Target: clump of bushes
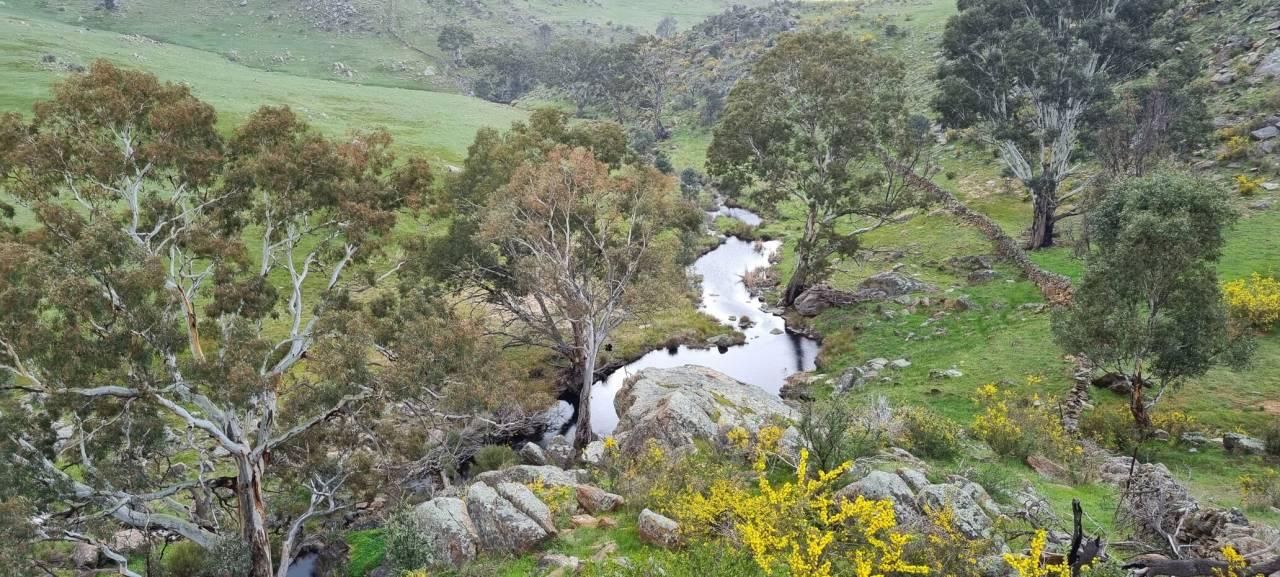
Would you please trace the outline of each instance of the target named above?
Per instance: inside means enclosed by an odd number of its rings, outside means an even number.
[[[384,537],[386,545],[386,562],[396,575],[433,565],[436,561],[429,552],[433,549],[425,539],[429,532],[412,508],[404,507],[394,512],[384,526]]]
[[[970,429],[975,437],[987,443],[997,454],[1025,459],[1029,455],[1038,453],[1053,458],[1069,457],[1075,445],[1062,427],[1057,415],[1046,409],[1044,404],[1036,397],[1027,399],[1015,397],[1009,392],[992,383],[979,388],[975,399],[984,411],[976,417]],[[1038,383],[1038,377],[1028,377],[1030,383]]]
[[[1261,178],[1253,179],[1243,174],[1239,174],[1234,177],[1238,194],[1246,197],[1254,195],[1260,188],[1264,181]]]
[[[897,410],[897,415],[901,423],[904,448],[919,456],[935,459],[951,459],[960,454],[962,448],[963,434],[962,428],[951,420],[919,406]]]
[[[1246,279],[1240,279],[1223,284],[1224,297],[1232,316],[1260,330],[1269,331],[1280,319],[1280,281],[1273,277],[1265,277],[1256,272]]]
[[[1126,454],[1131,454],[1137,445],[1138,437],[1132,418],[1126,406],[1116,404],[1115,405],[1101,406],[1087,412],[1082,416],[1079,427],[1082,434],[1098,443],[1102,446]]]
[[[511,447],[504,445],[486,445],[478,450],[474,457],[474,461],[470,469],[472,475],[490,471],[498,470],[518,464],[518,456]]]
[[[1239,479],[1240,488],[1246,505],[1252,507],[1263,509],[1273,507],[1280,507],[1280,473],[1273,469],[1269,468],[1256,475],[1242,475]]]

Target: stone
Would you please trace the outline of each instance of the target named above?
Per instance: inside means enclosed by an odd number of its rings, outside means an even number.
[[[740,426],[751,433],[780,421],[796,421],[799,414],[778,397],[758,387],[740,382],[710,368],[688,365],[673,368],[649,368],[642,370],[624,382],[615,396],[614,403],[619,419],[614,435],[624,453],[631,454],[643,449],[650,438],[665,448],[680,449],[691,447],[695,439],[716,440],[722,433]],[[798,433],[790,427],[782,440],[783,448],[794,448],[799,440]]]
[[[1247,205],[1249,209],[1257,211],[1264,211],[1268,210],[1272,207],[1273,203],[1268,200],[1261,200],[1252,202]]]
[[[625,499],[620,495],[609,493],[599,488],[588,485],[579,485],[575,492],[577,501],[589,514],[596,515],[613,511],[625,503]]]
[[[537,443],[529,442],[520,448],[519,455],[521,459],[525,464],[537,466],[544,466],[549,464],[548,458],[545,452]]]
[[[439,497],[418,505],[413,511],[423,532],[422,536],[436,565],[458,568],[474,560],[478,551],[479,542],[476,530],[467,511],[467,506],[461,499],[450,497]]]
[[[976,309],[978,306],[969,296],[961,296],[947,301],[947,308],[953,311],[960,312]]]
[[[1028,466],[1042,476],[1049,479],[1061,481],[1070,479],[1070,472],[1064,467],[1041,455],[1032,454],[1027,456],[1025,461]]]
[[[1222,438],[1224,448],[1227,452],[1235,454],[1260,454],[1265,453],[1266,449],[1265,442],[1259,439],[1236,433],[1229,432],[1224,434]]]
[[[918,491],[931,484],[926,475],[922,472],[916,469],[910,468],[899,468],[896,472],[899,477],[908,485],[913,492]]]
[[[1260,185],[1266,191],[1272,192],[1280,190],[1280,183],[1270,182],[1265,182]]]
[[[1210,79],[1214,84],[1221,85],[1226,85],[1232,83],[1236,77],[1235,71],[1229,70],[1221,70]]]
[[[872,471],[863,478],[840,489],[834,495],[837,500],[844,499],[851,499],[861,496],[870,500],[890,500],[894,506],[895,513],[901,523],[909,524],[919,520],[921,516],[921,511],[916,504],[916,495],[908,484],[898,475],[882,471]]]
[[[866,381],[866,377],[862,368],[858,367],[851,367],[843,372],[837,380],[833,391],[838,394],[843,393],[860,388]]]
[[[495,487],[499,495],[511,502],[520,511],[533,520],[548,533],[553,535],[557,533],[552,512],[548,506],[526,485],[517,483],[501,483]]]
[[[1205,433],[1193,431],[1180,434],[1180,442],[1187,445],[1202,446],[1210,443],[1210,439]]]
[[[889,360],[884,358],[875,358],[867,361],[866,365],[876,372],[883,369],[889,364]]]
[[[871,276],[860,283],[860,287],[881,292],[888,298],[925,290],[928,286],[920,281],[897,272],[886,272]]]
[[[829,308],[847,306],[863,301],[859,294],[838,290],[825,285],[817,285],[807,289],[800,294],[793,303],[793,307],[798,314],[809,317],[815,316]]]
[[[639,539],[643,542],[658,547],[670,549],[678,546],[680,542],[680,530],[677,522],[669,518],[654,512],[647,508],[640,513],[637,524],[637,531]]]
[[[716,335],[707,339],[707,344],[714,347],[722,349],[743,344],[745,340],[744,336],[740,334],[724,334]]]
[[[546,553],[538,560],[538,567],[543,570],[564,571],[560,574],[571,574],[577,572],[581,566],[580,558],[556,553]]]
[[[983,284],[994,280],[1000,277],[1000,273],[998,271],[991,269],[984,269],[971,272],[966,276],[966,279],[969,284]]]
[[[71,557],[73,564],[76,568],[91,568],[97,566],[99,553],[97,547],[83,542],[79,542],[73,547]]]
[[[474,525],[480,546],[484,551],[496,551],[518,553],[524,553],[533,549],[551,536],[541,525],[499,494],[491,487],[483,483],[474,483],[468,489],[466,500],[467,511]]]
[[[603,463],[606,452],[605,446],[603,440],[595,440],[590,443],[583,449],[582,456],[582,461],[587,464],[595,466]]]
[[[1265,126],[1265,127],[1255,130],[1250,133],[1253,138],[1257,140],[1269,140],[1279,135],[1280,135],[1280,128],[1273,126]]]
[[[949,379],[960,378],[964,376],[963,372],[956,369],[948,369],[944,370],[938,369],[932,369],[929,374],[932,379]]]
[[[592,556],[592,560],[596,562],[600,562],[605,560],[614,555],[619,551],[619,547],[615,541],[609,541],[599,546]]]
[[[118,553],[128,555],[140,552],[146,549],[148,543],[146,535],[141,531],[137,529],[124,529],[114,533],[110,541],[111,548]]]
[[[1254,71],[1255,76],[1260,77],[1265,77],[1280,78],[1280,48],[1276,48],[1263,59]]]
[[[910,367],[911,363],[905,359],[900,358],[894,360],[889,363],[890,366],[896,369],[904,369]]]
[[[570,522],[573,527],[578,528],[586,527],[587,528],[595,528],[599,526],[601,519],[588,514],[583,514],[579,515],[575,515],[570,518]]]
[[[545,452],[548,459],[548,464],[560,467],[568,466],[572,462],[573,458],[576,454],[571,441],[563,435],[556,435],[547,440]]]
[[[546,485],[558,487],[563,486],[575,487],[579,484],[586,481],[588,476],[586,472],[581,470],[565,470],[555,466],[518,465],[504,469],[482,473],[475,477],[476,481],[491,485],[495,485],[506,482],[524,484],[530,484],[539,480]]]
[[[935,484],[924,487],[917,495],[917,507],[921,510],[940,511],[949,506],[954,513],[954,526],[960,533],[971,539],[985,539],[991,537],[993,525],[983,508],[974,499],[971,490],[948,484]]]
[[[945,268],[958,271],[974,272],[993,268],[994,260],[991,256],[983,255],[968,255],[966,256],[956,256],[947,258],[943,264]]]

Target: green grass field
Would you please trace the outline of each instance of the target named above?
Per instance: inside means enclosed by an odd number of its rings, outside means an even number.
[[[51,21],[18,16],[0,7],[0,111],[30,112],[33,101],[48,97],[51,84],[66,74],[46,68],[40,60],[48,53],[60,60],[85,65],[101,57],[120,65],[149,71],[168,81],[187,83],[196,95],[218,109],[220,126],[229,129],[261,105],[289,105],[320,130],[339,136],[350,130],[381,126],[388,128],[401,145],[424,152],[440,162],[459,163],[476,130],[483,126],[505,127],[527,114],[521,110],[455,94],[355,84],[302,77],[254,69],[196,49],[150,41],[113,32],[92,30]]]

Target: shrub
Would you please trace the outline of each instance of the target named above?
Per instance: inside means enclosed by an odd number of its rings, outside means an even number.
[[[487,445],[480,448],[475,455],[470,471],[473,475],[489,471],[498,470],[518,464],[518,456],[511,447],[504,445]]]
[[[1280,319],[1280,281],[1273,277],[1265,277],[1255,272],[1247,279],[1239,279],[1224,284],[1223,289],[1224,297],[1233,317],[1239,319],[1260,330],[1269,331]]]
[[[806,407],[797,428],[805,445],[809,449],[815,465],[822,470],[831,470],[844,462],[874,454],[884,446],[885,430],[878,426],[876,421],[848,404],[837,401],[814,403]]]
[[[961,427],[949,419],[923,408],[913,407],[899,410],[898,415],[902,423],[903,443],[908,450],[920,456],[936,459],[951,459],[960,453],[962,432]]]
[[[1070,577],[1072,573],[1070,568],[1064,561],[1057,564],[1048,564],[1044,562],[1044,549],[1047,538],[1047,532],[1041,528],[1030,541],[1029,552],[1026,556],[1010,554],[1005,554],[1004,559],[1019,577]]]
[[[1267,454],[1280,457],[1280,423],[1273,423],[1264,430],[1262,436]]]
[[[763,577],[767,574],[762,572],[747,552],[719,543],[699,544],[675,551],[647,550],[639,559],[632,557],[629,563],[589,563],[580,574],[585,577]]]
[[[169,547],[164,554],[165,576],[170,577],[201,577],[207,561],[205,549],[189,541],[181,541]]]
[[[1198,424],[1194,417],[1180,411],[1176,410],[1154,414],[1152,418],[1152,423],[1155,428],[1166,431],[1169,435],[1169,443],[1173,445],[1181,444],[1183,435],[1198,430]]]
[[[1082,434],[1103,446],[1124,454],[1131,454],[1136,447],[1138,438],[1136,429],[1127,407],[1117,404],[1106,406],[1098,407],[1085,413],[1080,422],[1080,430]]]
[[[392,574],[397,575],[404,572],[416,570],[432,565],[435,561],[430,554],[430,543],[426,542],[427,529],[412,509],[405,507],[394,512],[388,520],[384,529],[384,535],[386,546],[386,563],[392,570]]]
[[[997,454],[1025,459],[1029,455],[1038,453],[1054,459],[1073,459],[1082,455],[1083,451],[1070,438],[1062,427],[1057,414],[1046,409],[1044,404],[1035,396],[1028,399],[1019,399],[991,383],[978,388],[976,400],[985,411],[976,417],[970,429],[975,437],[987,443]],[[1028,383],[1033,386],[1039,383],[1040,376],[1028,376]]]
[[[1246,155],[1250,145],[1249,138],[1242,136],[1237,135],[1229,137],[1225,142],[1223,150],[1219,153],[1218,158],[1221,161],[1225,161],[1237,159]]]
[[[801,449],[794,480],[776,484],[769,479],[764,461],[759,459],[755,465],[757,491],[752,491],[728,478],[717,479],[707,492],[688,492],[676,500],[673,513],[681,523],[682,533],[697,538],[726,535],[744,547],[761,570],[769,574],[784,562],[791,577],[828,577],[834,574],[870,575],[875,574],[927,574],[928,567],[908,563],[904,558],[905,547],[910,541],[910,535],[899,532],[892,502],[888,500],[843,499],[836,503],[832,495],[833,484],[853,465],[847,462],[833,470],[808,474],[808,449]]]
[[[1280,473],[1268,467],[1263,473],[1255,475],[1242,475],[1239,479],[1240,488],[1244,501],[1247,506],[1263,509],[1271,507],[1280,507]]]
[[[920,529],[924,538],[915,542],[913,549],[919,548],[918,552],[924,564],[929,567],[930,575],[954,577],[978,577],[982,574],[977,561],[994,547],[991,541],[983,539],[971,539],[958,529],[956,524],[954,508],[948,506],[940,510],[926,510],[927,523]]]
[[[1260,178],[1256,179],[1251,179],[1247,176],[1243,174],[1239,174],[1234,177],[1238,194],[1242,196],[1252,196],[1259,190],[1264,180]]]
[[[204,568],[201,577],[223,577],[231,575],[246,575],[251,571],[252,565],[251,551],[246,543],[238,537],[225,537],[216,542],[212,548],[206,551]]]

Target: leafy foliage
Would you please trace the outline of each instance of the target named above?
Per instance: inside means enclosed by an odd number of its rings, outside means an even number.
[[[1214,363],[1241,360],[1248,352],[1247,341],[1231,332],[1213,264],[1219,259],[1226,229],[1236,218],[1222,194],[1206,183],[1178,173],[1160,173],[1113,184],[1090,219],[1090,229],[1099,250],[1090,256],[1087,269],[1070,308],[1055,314],[1054,329],[1058,342],[1069,352],[1082,353],[1101,368],[1130,378],[1134,390],[1130,409],[1141,428],[1150,426],[1143,389],[1150,385],[1157,389],[1156,400],[1167,385],[1182,378],[1203,375]]]

